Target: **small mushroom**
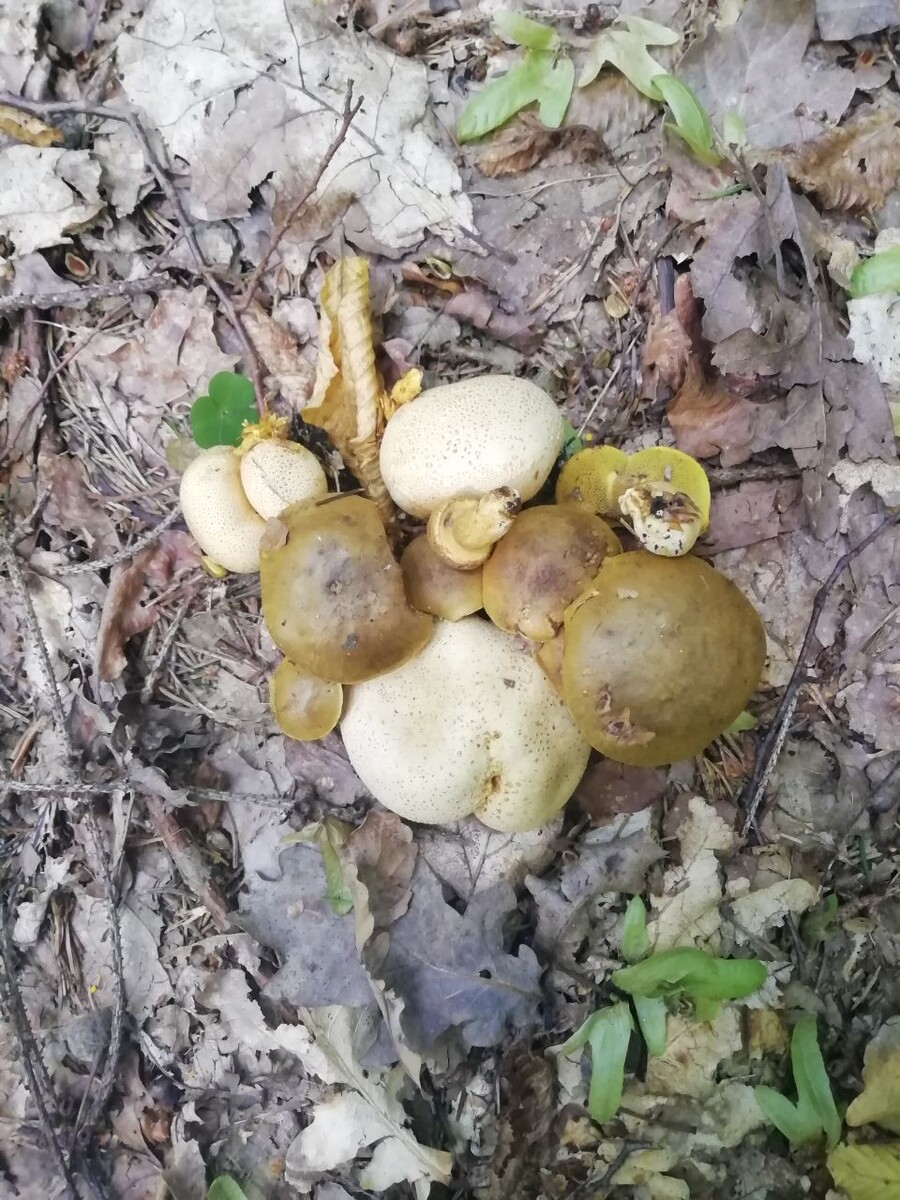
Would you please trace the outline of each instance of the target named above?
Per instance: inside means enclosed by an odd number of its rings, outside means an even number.
[[[505,375],[490,375],[429,389],[397,410],[386,425],[380,449],[380,471],[393,501],[408,514],[425,519],[440,505],[458,497],[477,497],[501,487],[512,488],[524,502],[536,495],[547,478],[557,458],[564,436],[563,419],[551,397],[530,381]]]
[[[556,501],[578,503],[601,515],[618,520],[631,530],[646,549],[663,556],[679,556],[688,552],[708,525],[710,506],[710,483],[700,464],[693,458],[671,447],[651,447],[628,456],[616,449],[604,446],[587,448],[572,456],[562,469],[556,487]]]
[[[259,569],[261,537],[266,523],[249,503],[241,483],[240,459],[231,446],[218,446],[201,451],[188,466],[183,475],[180,487],[180,501],[186,525],[206,556],[221,567],[236,573],[253,573]]]
[[[518,641],[477,616],[451,623],[439,622],[434,637],[422,653],[395,671],[351,689],[340,728],[349,759],[363,782],[382,804],[406,819],[431,824],[449,823],[472,813],[493,830],[516,832],[536,828],[551,819],[567,802],[584,772],[590,749],[530,653]]]
[[[607,555],[620,553],[621,547],[618,539],[606,522],[586,509],[573,504],[539,506],[524,510],[485,565],[483,573],[484,608],[491,620],[502,629],[540,642],[553,638],[561,627],[566,608],[591,582]]]
[[[355,683],[394,669],[420,651],[432,635],[433,623],[429,617],[408,607],[401,571],[393,556],[375,503],[353,494],[314,504],[293,505],[270,523],[260,561],[260,582],[264,620],[275,643],[299,669],[328,682]]]
[[[269,682],[271,710],[280,728],[287,736],[300,741],[310,741],[324,737],[336,726],[340,718],[343,700],[342,684],[323,680],[302,671],[288,659],[283,659],[272,675]]]
[[[565,700],[579,728],[597,750],[614,760],[634,765],[660,766],[698,754],[735,720],[756,688],[765,662],[766,646],[764,626],[752,605],[728,578],[696,557],[664,558],[640,551],[607,558],[589,589],[575,601],[566,614],[562,677]]]
[[[402,554],[400,561],[408,603],[415,609],[446,620],[455,621],[477,612],[483,607],[482,588],[482,570],[476,569],[463,571],[453,567],[437,554],[424,534],[412,540]]]
[[[521,498],[513,489],[502,486],[476,499],[458,498],[441,505],[430,514],[427,529],[427,538],[437,554],[452,566],[462,570],[472,570],[482,566],[490,555],[496,543],[507,534],[521,506]]]
[[[240,458],[240,477],[245,494],[252,507],[265,519],[276,516],[291,504],[323,498],[328,492],[327,478],[317,458],[305,447],[293,442],[272,438],[254,443]]]

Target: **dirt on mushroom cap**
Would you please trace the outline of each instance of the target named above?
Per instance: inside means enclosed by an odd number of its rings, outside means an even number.
[[[424,519],[440,504],[457,496],[478,496],[503,486],[515,489],[525,501],[536,495],[552,468],[563,440],[563,420],[551,397],[531,381],[504,375],[478,377],[430,389],[398,410],[386,425],[380,452],[381,473],[394,502],[406,512]]]
[[[530,653],[514,639],[479,617],[468,617],[455,623],[439,622],[434,637],[422,653],[397,670],[351,689],[340,728],[350,761],[367,787],[380,802],[406,819],[428,823],[447,823],[473,813],[492,829],[517,832],[538,827],[560,810],[578,785],[590,751],[566,709]]]

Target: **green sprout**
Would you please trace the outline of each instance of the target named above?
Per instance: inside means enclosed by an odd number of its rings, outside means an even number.
[[[624,1086],[624,1067],[633,1027],[632,1017],[627,1002],[620,1002],[594,1012],[566,1042],[551,1051],[556,1054],[567,1054],[590,1045],[592,1066],[588,1102],[588,1111],[592,1119],[600,1125],[614,1116],[621,1102]]]
[[[852,272],[849,289],[851,297],[860,298],[868,295],[889,292],[900,292],[900,245],[887,250],[879,252],[857,265]]]
[[[221,445],[236,445],[240,444],[244,423],[257,423],[259,417],[253,384],[247,377],[232,372],[219,372],[209,380],[208,393],[197,398],[191,407],[190,418],[192,432],[195,442],[203,449]]]
[[[754,1091],[757,1102],[767,1118],[795,1147],[817,1139],[824,1134],[830,1147],[835,1146],[840,1139],[842,1122],[835,1104],[817,1037],[816,1020],[815,1016],[805,1016],[796,1024],[791,1041],[791,1060],[793,1076],[798,1095],[797,1102],[793,1103],[775,1089],[765,1086],[757,1086]]]

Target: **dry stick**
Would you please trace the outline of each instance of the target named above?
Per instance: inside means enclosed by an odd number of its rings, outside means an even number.
[[[131,544],[116,554],[104,559],[63,565],[47,572],[54,577],[62,577],[109,569],[132,558],[155,541],[178,520],[181,514],[180,507],[176,507],[154,527],[139,537]]]
[[[0,297],[0,316],[28,309],[44,310],[57,307],[82,305],[98,299],[135,296],[153,291],[170,289],[178,286],[177,281],[167,274],[152,274],[142,279],[115,281],[71,287],[54,292],[40,293],[34,295],[22,294]]]
[[[131,112],[78,102],[32,102],[10,93],[0,93],[0,103],[40,117],[56,113],[66,113],[116,121],[127,125],[140,146],[146,163],[173,209],[177,222],[202,279],[217,298],[245,353],[257,397],[260,415],[265,415],[266,405],[258,355],[242,318],[238,313],[231,298],[216,278],[198,242],[194,228],[185,210],[177,191],[155,152],[146,131],[137,116]]]
[[[352,103],[353,85],[352,80],[347,90],[339,127],[332,141],[326,150],[311,183],[274,230],[268,246],[260,261],[253,271],[246,286],[243,298],[237,306],[237,311],[243,314],[251,303],[259,283],[267,268],[270,260],[284,235],[296,219],[302,209],[316,191],[329,165],[346,137],[352,123],[363,104],[362,98]]]
[[[89,833],[94,842],[103,882],[113,954],[114,1010],[109,1049],[103,1079],[95,1099],[105,1103],[115,1079],[123,1035],[125,992],[121,935],[118,917],[116,890],[108,858],[96,817],[91,808],[86,805],[85,815]],[[71,763],[75,763],[76,753],[68,728],[60,694],[53,671],[49,651],[42,633],[17,554],[9,538],[7,521],[0,524],[0,550],[12,583],[23,607],[26,629],[36,651],[55,727]],[[91,799],[91,790],[87,789],[86,798]]]
[[[872,532],[840,557],[826,580],[816,592],[806,633],[793,671],[785,690],[774,720],[757,754],[753,772],[740,801],[746,813],[742,836],[746,838],[751,828],[756,826],[756,817],[768,782],[789,732],[790,722],[798,702],[800,689],[804,682],[810,651],[822,612],[829,595],[845,569],[866,549],[885,532],[900,522],[900,512],[884,519]]]
[[[97,795],[109,795],[122,791],[145,797],[153,794],[148,792],[145,785],[127,777],[117,780],[94,783],[85,783],[74,781],[62,781],[43,783],[28,782],[0,776],[0,795],[15,793],[26,795],[49,795],[66,796],[76,799]],[[266,807],[286,808],[308,800],[310,796],[269,797],[248,793],[238,793],[210,788],[187,785],[177,788],[194,797],[199,801],[216,802],[227,804],[255,804]]]
[[[2,966],[0,973],[0,994],[13,1032],[19,1044],[20,1058],[29,1091],[35,1104],[46,1145],[64,1182],[69,1200],[79,1200],[79,1194],[71,1168],[59,1140],[53,1118],[48,1110],[44,1087],[49,1088],[48,1097],[55,1107],[55,1097],[22,1000],[15,974],[12,948],[8,930],[8,915],[5,908],[0,913],[0,959]],[[42,1072],[45,1081],[44,1085],[39,1077]]]
[[[162,841],[176,868],[191,891],[202,901],[217,929],[222,933],[232,932],[235,926],[227,904],[217,885],[213,882],[199,853],[174,815],[157,796],[144,796],[144,805],[150,816],[155,830]]]

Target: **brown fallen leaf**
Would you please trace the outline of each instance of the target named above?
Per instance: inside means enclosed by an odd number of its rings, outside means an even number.
[[[825,207],[849,212],[863,210],[872,211],[882,207],[888,194],[895,187],[900,167],[900,126],[897,112],[871,109],[867,112],[855,114],[843,127],[830,130],[784,158],[785,165],[791,177],[805,189],[814,192]]]
[[[282,395],[295,410],[301,410],[310,400],[316,377],[315,369],[291,333],[267,314],[258,302],[253,302],[245,312],[243,318],[250,338],[266,370],[275,380]]]
[[[684,380],[692,349],[690,337],[682,325],[677,312],[673,310],[663,315],[657,314],[651,321],[643,351],[642,366],[642,391],[645,396],[657,399],[660,394],[660,388],[664,386],[674,391],[680,388]]]
[[[750,457],[753,406],[751,402],[730,392],[720,378],[706,377],[696,359],[691,358],[687,368],[684,383],[667,411],[667,417],[675,435],[677,448],[697,458],[706,458],[721,454],[722,465],[736,465]]]
[[[532,114],[522,114],[495,137],[477,159],[477,165],[483,174],[495,178],[516,174],[530,169],[552,152],[559,165],[597,160],[605,151],[603,140],[593,127],[585,125],[571,125],[558,129],[548,129]]]
[[[786,532],[802,528],[806,525],[806,513],[800,479],[748,481],[717,496],[711,510],[710,526],[703,539],[701,553],[712,555],[728,550],[751,545]]]
[[[389,399],[376,369],[371,320],[368,262],[360,257],[340,258],[326,274],[320,297],[320,333],[315,385],[309,405],[302,410],[303,420],[325,430],[348,468],[377,507],[386,524],[394,523],[395,509],[380,473],[378,454],[380,437],[389,414]]]
[[[0,133],[31,146],[43,148],[63,143],[63,135],[59,130],[36,117],[5,105],[0,105]]]

